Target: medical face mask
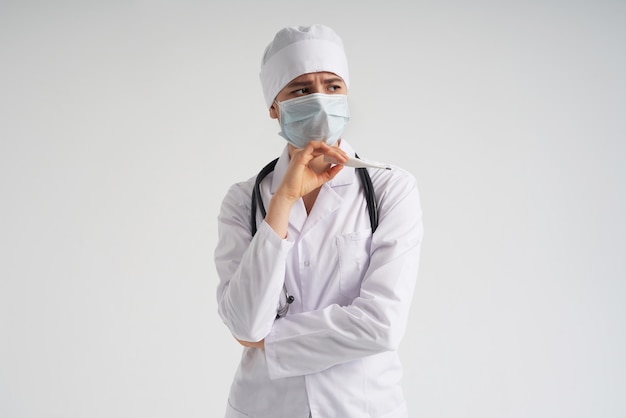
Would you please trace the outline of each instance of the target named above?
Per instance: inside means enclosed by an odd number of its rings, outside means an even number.
[[[279,105],[279,119],[281,130],[280,135],[297,148],[304,148],[312,140],[322,140],[331,146],[339,139],[349,118],[349,112],[347,100],[347,96],[343,94],[331,94],[316,93],[275,103]]]

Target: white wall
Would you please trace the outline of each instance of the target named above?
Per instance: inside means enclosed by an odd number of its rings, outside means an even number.
[[[412,318],[400,351],[406,368],[405,385],[412,417],[447,418],[531,418],[626,417],[626,217],[626,54],[626,3],[618,1],[410,1],[360,2],[230,1],[218,6],[209,1],[56,2],[4,1],[0,4],[0,412],[1,418],[220,417],[240,350],[216,315],[215,289],[217,281],[212,258],[216,237],[216,211],[229,184],[249,177],[284,147],[275,122],[267,118],[257,77],[261,52],[277,30],[289,24],[326,23],[343,36],[351,66],[351,122],[346,136],[363,157],[400,165],[417,175],[423,199],[425,238]]]

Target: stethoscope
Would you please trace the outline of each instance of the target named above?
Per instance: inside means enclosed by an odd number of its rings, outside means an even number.
[[[266,212],[260,190],[260,184],[267,175],[273,171],[279,158],[276,158],[267,164],[258,174],[256,178],[251,199],[251,216],[250,220],[252,236],[254,236],[257,230],[256,216],[257,206],[260,210],[263,218],[266,216]],[[374,233],[378,225],[378,207],[374,190],[371,178],[366,168],[355,168],[363,188],[369,215],[372,233]],[[289,310],[289,306],[294,302],[295,298],[289,294],[285,284],[282,285],[286,303],[281,307],[280,305],[277,311],[276,319],[285,316]],[[355,158],[359,158],[357,154]]]

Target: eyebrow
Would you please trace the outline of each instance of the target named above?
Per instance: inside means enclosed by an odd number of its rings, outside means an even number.
[[[304,87],[313,84],[313,82],[311,81],[296,81],[291,83],[286,87],[290,88],[297,87]],[[334,78],[330,78],[323,80],[323,84],[330,84],[343,82],[342,78],[336,77],[332,77]]]
[[[340,78],[338,77],[334,77],[332,78],[326,79],[322,82],[325,84],[340,83],[344,81]]]

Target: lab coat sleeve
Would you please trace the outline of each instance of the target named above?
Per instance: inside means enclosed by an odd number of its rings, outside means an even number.
[[[220,281],[217,291],[218,313],[233,335],[240,340],[256,342],[262,340],[269,332],[274,322],[284,280],[286,257],[292,245],[289,241],[281,239],[266,222],[260,222],[255,237],[251,236],[249,221],[251,189],[236,184],[228,192],[222,204],[218,218],[218,241],[215,252],[215,261]]]
[[[404,334],[418,272],[420,250],[423,232],[420,199],[416,185],[414,181],[392,196],[383,196],[380,206],[380,219],[377,231],[373,234],[370,264],[362,282],[359,296],[349,306],[331,305],[323,309],[289,315],[276,321],[270,333],[265,339],[265,349],[269,375],[273,379],[315,373],[335,365],[386,351],[397,349]]]

